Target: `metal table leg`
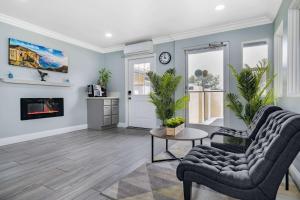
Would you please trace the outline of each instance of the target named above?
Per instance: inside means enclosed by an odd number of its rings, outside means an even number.
[[[286,179],[285,188],[288,192],[289,188],[289,170],[288,170],[285,176],[287,177],[285,177]]]
[[[166,150],[167,153],[168,151],[168,139],[166,139],[166,141],[164,142],[166,142],[165,146]]]
[[[152,164],[154,160],[154,138],[152,134],[151,136],[151,160]]]
[[[171,161],[179,160],[183,159],[181,158],[176,157],[173,153],[169,151],[168,139],[165,139],[165,152],[172,158],[167,159],[163,159],[155,160],[154,157],[154,137],[155,136],[151,135],[151,159],[152,163],[158,162]],[[192,147],[195,147],[195,140],[192,140]],[[201,145],[203,144],[202,138],[200,141]]]
[[[173,153],[169,151],[168,146],[168,139],[166,139],[165,148],[166,151],[165,152],[172,158],[167,159],[163,159],[157,160],[154,159],[154,136],[151,136],[151,159],[152,163],[159,162],[172,161],[179,160],[182,158],[177,158]]]

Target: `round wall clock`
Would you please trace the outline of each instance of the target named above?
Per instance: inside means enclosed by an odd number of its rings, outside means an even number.
[[[171,54],[168,52],[162,52],[159,57],[159,60],[161,64],[168,64],[171,60]]]

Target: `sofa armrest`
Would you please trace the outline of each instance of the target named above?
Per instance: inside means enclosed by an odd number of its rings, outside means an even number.
[[[214,139],[212,138],[217,135],[223,136],[226,136],[238,138],[247,139],[249,138],[249,134],[245,131],[237,130],[225,127],[221,127],[220,129],[215,132],[211,134],[210,139]]]

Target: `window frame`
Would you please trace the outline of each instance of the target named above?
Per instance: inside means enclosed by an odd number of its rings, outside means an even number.
[[[241,44],[241,54],[242,54],[241,58],[242,68],[245,68],[244,61],[244,50],[245,44],[258,43],[266,43],[266,44],[268,48],[267,52],[268,58],[267,58],[269,61],[272,56],[270,53],[270,43],[269,39],[259,39],[257,40],[243,41]],[[257,67],[253,67],[254,70]]]
[[[270,58],[272,58],[272,53],[270,53],[270,40],[268,39],[260,39],[258,40],[245,41],[241,43],[241,51],[242,57],[241,55],[242,59],[241,61],[242,63],[242,69],[244,69],[246,67],[244,63],[244,50],[245,44],[258,43],[266,43],[268,50],[267,48],[267,52],[268,58],[266,59],[270,61]],[[274,73],[274,69],[273,66],[271,66],[270,73],[265,74],[264,79],[266,80],[271,77],[269,76]],[[258,69],[257,68],[256,66],[250,69],[254,71]],[[273,85],[270,86],[273,87]],[[265,95],[264,93],[263,96]]]
[[[286,95],[284,91],[284,84],[285,86],[284,79],[285,70],[284,63],[284,38],[283,21],[281,20],[280,24],[277,28],[274,33],[274,43],[273,47],[274,49],[274,57],[273,55],[274,60],[273,72],[276,76],[274,80],[274,93],[275,97],[279,98],[284,96]]]
[[[300,86],[299,88],[300,81],[300,77],[299,79],[300,73],[300,38],[299,34],[300,30],[300,0],[294,0],[291,4],[288,11],[288,34],[287,32],[288,40],[288,46],[287,71],[286,76],[287,82],[286,87],[287,93],[287,97],[300,97]]]

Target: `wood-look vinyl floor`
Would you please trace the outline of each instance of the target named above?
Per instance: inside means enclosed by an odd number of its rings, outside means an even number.
[[[134,129],[115,128],[103,131],[83,130],[45,138],[0,147],[0,200],[104,200],[108,200],[99,193],[146,162],[150,162],[151,151],[150,136],[148,130]],[[165,147],[165,140],[155,139],[155,154],[162,152]]]
[[[11,145],[4,146],[0,147],[0,200],[57,200],[62,199],[87,200],[106,199],[99,195],[100,191],[109,186],[114,182],[131,172],[144,163],[150,160],[150,137],[147,130],[135,129],[127,129],[118,128],[102,131],[84,130]],[[164,146],[164,141],[160,140],[156,140],[156,153],[162,152]]]

